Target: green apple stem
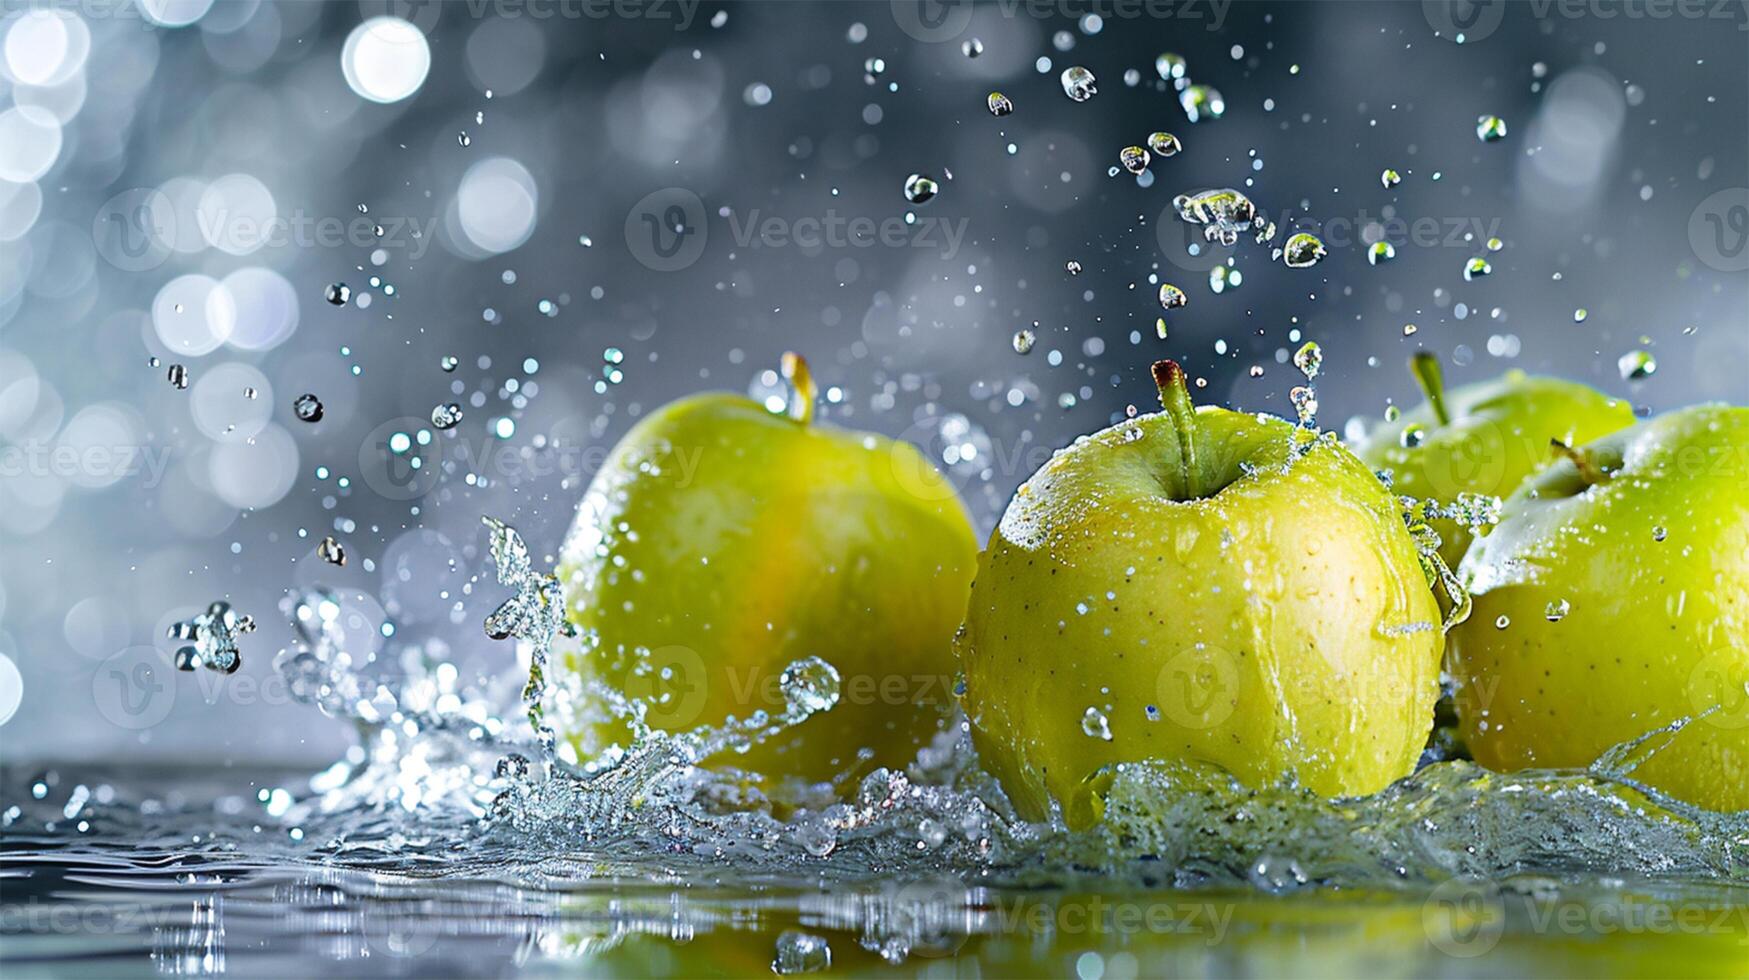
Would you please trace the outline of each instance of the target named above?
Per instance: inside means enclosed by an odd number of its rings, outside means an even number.
[[[1180,448],[1180,461],[1186,497],[1196,499],[1204,496],[1196,444],[1197,423],[1195,409],[1188,388],[1186,376],[1181,366],[1173,360],[1167,359],[1153,362],[1151,370],[1164,411],[1173,421]]]
[[[1551,438],[1550,446],[1555,455],[1565,458],[1573,464],[1581,478],[1588,485],[1594,486],[1605,482],[1610,479],[1610,474],[1601,468],[1584,452],[1559,439]]]
[[[800,354],[791,351],[783,353],[780,368],[782,376],[792,389],[793,396],[789,402],[788,416],[804,424],[809,424],[814,419],[818,390],[807,363]]]
[[[1419,351],[1411,358],[1410,369],[1427,400],[1438,425],[1443,426],[1450,424],[1451,416],[1444,400],[1444,385],[1441,366],[1437,356],[1427,351]]]

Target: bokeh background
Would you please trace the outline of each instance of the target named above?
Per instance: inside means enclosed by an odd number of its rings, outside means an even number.
[[[645,412],[702,387],[782,400],[777,357],[792,348],[811,358],[832,421],[916,440],[953,473],[983,533],[1043,454],[1152,400],[1148,361],[1181,357],[1210,401],[1288,414],[1289,351],[1311,338],[1325,349],[1321,422],[1344,429],[1414,396],[1404,359],[1422,346],[1441,353],[1455,382],[1519,368],[1580,378],[1656,411],[1707,399],[1749,400],[1749,10],[1742,4],[1243,2],[934,3],[117,0],[43,4],[0,4],[0,759],[329,760],[349,743],[349,730],[288,699],[271,661],[292,639],[278,604],[288,590],[323,583],[343,591],[348,647],[386,676],[414,661],[454,663],[457,691],[515,673],[513,652],[484,638],[479,621],[504,596],[483,556],[482,513],[515,523],[539,553],[555,552],[583,488],[611,443]],[[1190,255],[1172,196],[1208,186],[1242,188],[1282,229],[1318,232],[1330,253],[1316,268],[1289,270],[1256,245]],[[237,676],[169,672],[165,626],[222,597],[258,621]],[[1220,91],[1224,116],[1193,124],[1154,64],[1163,51],[1183,55],[1189,80]],[[1119,148],[1171,131],[1185,148],[1140,179],[1115,170]],[[1074,103],[1057,80],[1073,64],[1096,74],[1098,95]],[[1159,282],[1190,295],[1157,339]],[[913,172],[938,181],[934,199],[913,206],[902,189]],[[1650,377],[1624,379],[1621,359],[1644,350],[1656,360]],[[430,424],[432,407],[454,401],[466,416],[449,432]],[[1505,119],[1508,137],[1484,144],[1475,123],[1485,113]],[[1208,269],[1230,257],[1242,280],[1213,291]],[[326,535],[346,549],[344,568],[317,557]],[[1397,257],[1374,267],[1365,252],[1382,236]],[[314,423],[293,408],[306,392],[323,405]],[[985,105],[995,89],[1016,107],[999,119]],[[1464,264],[1481,255],[1493,273],[1466,281]],[[1011,342],[1023,328],[1038,338],[1025,356]]]

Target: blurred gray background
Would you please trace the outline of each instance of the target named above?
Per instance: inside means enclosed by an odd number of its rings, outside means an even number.
[[[0,759],[327,760],[349,743],[347,729],[289,701],[270,664],[291,637],[278,603],[288,589],[323,583],[345,591],[348,646],[375,671],[394,676],[412,658],[456,663],[458,690],[514,671],[514,652],[483,637],[479,621],[504,595],[483,558],[482,513],[510,520],[540,553],[554,552],[601,454],[643,413],[701,387],[783,397],[773,368],[786,348],[807,354],[826,393],[826,418],[915,440],[951,471],[985,534],[1009,495],[1051,449],[1153,400],[1147,363],[1169,354],[1206,382],[1204,400],[1284,413],[1299,341],[1323,344],[1322,422],[1335,427],[1415,398],[1403,361],[1420,346],[1439,351],[1456,383],[1516,368],[1580,378],[1656,411],[1706,399],[1749,401],[1749,8],[1743,4],[1463,3],[954,3],[237,2],[0,3],[0,719]],[[1320,233],[1330,255],[1313,269],[1289,270],[1247,239],[1230,253],[1244,281],[1213,293],[1209,257],[1169,211],[1173,195],[1209,185],[1242,188],[1283,229]],[[165,626],[222,597],[259,622],[235,677],[168,672]],[[1154,60],[1169,50],[1225,98],[1225,117],[1192,124]],[[1112,171],[1121,147],[1170,130],[1185,147],[1142,180]],[[1158,283],[1175,282],[1191,297],[1156,338]],[[1057,79],[1072,64],[1096,74],[1098,95],[1071,102]],[[912,172],[938,181],[935,199],[913,207],[902,190]],[[433,406],[454,401],[466,417],[449,433],[427,421]],[[1643,349],[1657,373],[1630,384],[1619,360]],[[320,422],[300,421],[292,404],[308,392],[324,405]],[[1478,140],[1481,114],[1507,121],[1504,141]],[[344,568],[316,557],[327,534],[347,549]],[[1366,246],[1383,235],[1397,257],[1373,267]],[[1493,274],[1466,282],[1464,263],[1485,254]],[[1016,106],[1000,119],[985,108],[993,89]],[[1038,342],[1022,357],[1010,339],[1026,327]]]

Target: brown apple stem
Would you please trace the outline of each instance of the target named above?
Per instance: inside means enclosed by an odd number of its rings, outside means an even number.
[[[1571,462],[1587,485],[1595,486],[1609,480],[1611,475],[1602,469],[1585,453],[1561,440],[1551,438],[1550,443],[1551,450],[1557,455]]]
[[[1173,421],[1180,449],[1180,460],[1186,497],[1194,500],[1203,496],[1200,477],[1201,468],[1198,462],[1195,436],[1197,429],[1194,404],[1189,393],[1186,376],[1181,366],[1173,360],[1165,359],[1153,363],[1151,369],[1164,411]]]
[[[1419,351],[1413,355],[1410,364],[1411,371],[1427,400],[1438,426],[1445,426],[1450,423],[1451,417],[1444,399],[1444,387],[1441,365],[1436,355],[1427,351]]]
[[[783,353],[780,366],[781,374],[792,390],[792,395],[788,408],[788,416],[806,425],[812,422],[815,412],[818,390],[806,361],[800,354],[791,351]]]

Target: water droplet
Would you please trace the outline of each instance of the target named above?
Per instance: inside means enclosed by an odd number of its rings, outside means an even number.
[[[1386,168],[1381,173],[1380,178],[1382,186],[1388,189],[1397,186],[1401,181],[1401,175],[1394,169]]]
[[[822,937],[794,930],[787,930],[778,937],[774,958],[770,966],[772,973],[782,976],[818,972],[829,968],[832,962],[831,951],[828,941]]]
[[[1495,621],[1496,628],[1503,630],[1509,627],[1511,622],[1510,618],[1506,615],[1502,614]]]
[[[1072,259],[1065,262],[1065,271],[1071,276],[1078,276],[1083,270],[1082,264],[1077,260]]]
[[[179,390],[186,390],[189,386],[189,379],[186,367],[179,363],[172,363],[167,370],[167,380],[171,385]]]
[[[1504,246],[1503,241],[1497,237],[1491,237],[1485,244],[1489,252],[1498,252],[1502,250]]]
[[[1243,283],[1243,276],[1236,268],[1223,264],[1211,269],[1209,275],[1209,289],[1216,294],[1220,294],[1230,289],[1237,289]]]
[[[1219,91],[1207,85],[1191,84],[1180,93],[1180,103],[1191,123],[1220,119],[1225,110],[1224,99]]]
[[[1083,714],[1081,725],[1083,731],[1087,736],[1100,739],[1104,741],[1112,741],[1112,735],[1107,717],[1095,707],[1088,707]]]
[[[1293,363],[1309,381],[1315,379],[1320,373],[1322,361],[1321,347],[1315,342],[1308,341],[1293,355]]]
[[[1120,152],[1119,157],[1121,166],[1132,174],[1140,174],[1146,170],[1150,162],[1150,155],[1148,150],[1140,146],[1131,145],[1123,148]]]
[[[988,93],[987,104],[990,113],[994,116],[1001,117],[1011,114],[1014,108],[1012,101],[1000,91]]]
[[[1551,601],[1545,606],[1545,617],[1550,622],[1560,622],[1570,611],[1571,607],[1569,601],[1563,598]]]
[[[1368,255],[1369,263],[1374,266],[1390,261],[1396,257],[1394,247],[1388,241],[1380,241],[1375,243],[1369,248]]]
[[[1573,316],[1573,322],[1578,323],[1584,322],[1588,317],[1588,310],[1582,307],[1574,309]]]
[[[1060,83],[1066,95],[1075,102],[1085,102],[1097,93],[1095,77],[1091,71],[1081,66],[1071,66],[1063,71],[1060,76]]]
[[[1412,423],[1403,429],[1399,438],[1400,445],[1404,448],[1416,448],[1424,443],[1427,433],[1425,426],[1417,423]]]
[[[349,286],[343,282],[335,282],[326,287],[325,294],[326,301],[332,305],[342,306],[349,302],[351,297],[351,291]]]
[[[324,537],[318,546],[317,553],[319,558],[325,562],[337,566],[344,566],[347,560],[347,556],[343,545],[332,536],[332,534]]]
[[[904,194],[907,201],[915,205],[922,205],[931,200],[938,193],[938,184],[932,179],[919,173],[913,173],[907,177],[904,186]]]
[[[1158,292],[1158,300],[1163,309],[1172,310],[1186,307],[1188,300],[1186,293],[1176,285],[1169,283],[1161,283]]]
[[[1384,413],[1384,419],[1388,422],[1396,422],[1401,416],[1401,411],[1398,405],[1390,404],[1386,406]]]
[[[1241,232],[1254,224],[1256,213],[1254,204],[1241,192],[1228,188],[1218,188],[1180,195],[1174,199],[1174,206],[1181,219],[1192,224],[1205,226],[1205,240],[1218,240],[1222,245],[1231,246],[1236,243]]]
[[[840,674],[831,664],[816,655],[792,662],[780,675],[780,688],[791,712],[805,716],[830,709],[836,705],[840,696]]]
[[[430,414],[430,419],[433,426],[440,430],[446,430],[454,428],[463,419],[463,410],[459,404],[452,402],[434,406]]]
[[[1654,526],[1652,533],[1653,540],[1657,542],[1661,542],[1665,540],[1667,536],[1667,530],[1662,526]]]
[[[465,130],[458,133],[457,139],[458,145],[465,148],[471,145],[471,138]]]
[[[1170,81],[1185,78],[1187,64],[1185,59],[1177,54],[1168,52],[1158,55],[1155,61],[1155,69],[1161,80]]]
[[[452,355],[445,355],[440,360],[440,369],[447,373],[455,371],[459,364],[459,359]]]
[[[1489,275],[1492,271],[1491,266],[1485,258],[1479,256],[1469,259],[1466,263],[1463,270],[1463,276],[1466,282]]]
[[[1308,268],[1318,263],[1327,253],[1325,246],[1317,237],[1305,232],[1299,232],[1289,237],[1283,248],[1282,260],[1288,267],[1297,269]]]
[[[1623,380],[1630,381],[1642,380],[1654,374],[1657,368],[1656,360],[1650,352],[1643,349],[1636,349],[1621,356],[1618,360],[1618,369]]]
[[[1036,340],[1036,334],[1031,329],[1022,329],[1015,332],[1012,338],[1012,347],[1016,353],[1024,355],[1029,353],[1034,347]]]
[[[323,418],[324,407],[318,398],[313,394],[305,393],[296,398],[293,405],[294,413],[298,419],[307,423],[319,422]]]
[[[1478,117],[1476,131],[1478,138],[1485,142],[1493,142],[1504,138],[1507,134],[1507,125],[1503,119],[1494,115],[1483,115]]]
[[[1415,335],[1418,331],[1418,326],[1412,322],[1404,325],[1402,333],[1405,337]]]
[[[885,73],[887,67],[884,59],[877,57],[870,57],[864,62],[865,76],[865,81],[871,82]]]
[[[1168,327],[1164,317],[1157,317],[1156,324],[1156,332],[1158,339],[1163,340],[1167,339],[1168,335]]]
[[[961,49],[963,55],[968,58],[975,58],[982,54],[984,49],[983,42],[979,39],[974,37],[962,42]]]
[[[1164,131],[1151,133],[1147,141],[1150,149],[1158,156],[1162,158],[1173,156],[1182,151],[1182,146],[1178,138],[1172,134]]]
[[[1302,427],[1311,428],[1315,425],[1315,420],[1319,407],[1315,389],[1308,386],[1296,386],[1289,391],[1290,403],[1294,406],[1299,423]]]

